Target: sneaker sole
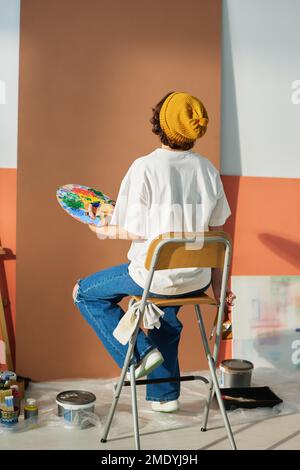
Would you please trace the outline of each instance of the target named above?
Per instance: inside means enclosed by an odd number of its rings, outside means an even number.
[[[178,410],[179,412],[179,408],[173,410],[167,411],[161,410],[157,410],[152,408],[152,411],[157,412],[164,413],[168,413],[168,414],[177,412]]]
[[[147,369],[146,369],[136,376],[136,379],[138,379],[145,376],[149,375],[152,371],[161,365],[164,361],[164,359],[162,358],[156,362],[151,366]]]
[[[180,410],[180,408],[179,403],[177,407],[172,409],[172,408],[168,410],[169,409],[163,409],[163,404],[162,406],[161,404],[162,408],[160,409],[155,409],[155,407],[151,406],[152,410],[152,411],[156,412],[167,413],[174,413]]]

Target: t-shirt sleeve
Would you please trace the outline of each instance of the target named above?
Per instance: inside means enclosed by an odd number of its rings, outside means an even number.
[[[231,214],[231,211],[225,194],[224,189],[219,173],[218,172],[217,179],[217,199],[216,204],[211,214],[209,222],[209,226],[220,226],[224,224],[227,219]]]
[[[148,201],[149,197],[144,166],[136,160],[131,166],[122,181],[111,220],[109,225],[117,225],[126,230],[130,233],[147,238],[148,206]]]

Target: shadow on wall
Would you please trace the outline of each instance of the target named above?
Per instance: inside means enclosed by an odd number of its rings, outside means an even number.
[[[240,177],[242,172],[241,163],[241,152],[239,128],[237,104],[236,91],[236,82],[234,72],[234,67],[229,13],[227,1],[223,1],[222,14],[222,88],[221,111],[221,169],[222,179],[232,214],[226,223],[224,229],[231,234],[234,250],[237,205],[240,183]],[[237,177],[235,178],[226,175],[233,175]],[[230,275],[231,277],[232,264],[231,267]]]
[[[300,269],[300,260],[299,256],[300,250],[300,243],[290,240],[280,236],[267,233],[259,233],[259,239],[272,251],[278,256],[279,256],[292,265]]]
[[[221,106],[221,174],[241,176],[242,174],[240,136],[237,103],[237,93],[234,67],[230,21],[227,2],[223,0],[222,17],[222,83]]]
[[[4,261],[11,260],[15,260],[16,256],[10,248],[3,247],[5,254],[0,256],[0,288],[3,305],[4,309],[7,328],[9,338],[12,357],[13,364],[15,365],[15,336],[12,317],[11,305],[8,288],[4,263]]]

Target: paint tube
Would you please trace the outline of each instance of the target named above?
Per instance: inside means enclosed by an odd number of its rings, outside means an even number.
[[[8,412],[13,412],[14,410],[14,408],[13,395],[8,395],[10,396],[5,396],[5,406],[4,410]]]

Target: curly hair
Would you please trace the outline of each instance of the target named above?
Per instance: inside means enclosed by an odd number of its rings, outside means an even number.
[[[161,108],[164,102],[169,95],[174,92],[170,92],[164,96],[155,106],[152,110],[153,114],[149,122],[152,124],[152,132],[159,136],[160,140],[163,144],[168,146],[173,149],[178,150],[188,150],[193,147],[195,142],[190,142],[176,143],[171,141],[166,135],[162,129],[160,123],[159,116]]]

